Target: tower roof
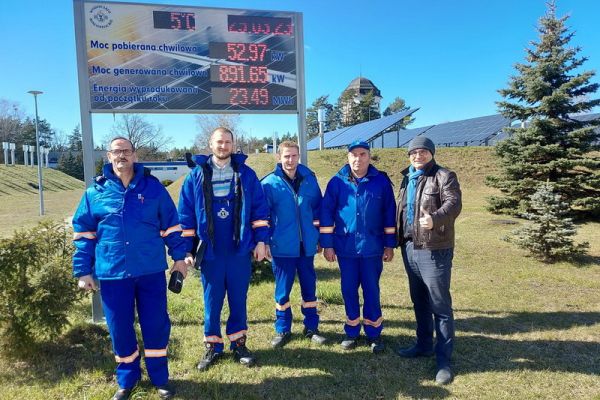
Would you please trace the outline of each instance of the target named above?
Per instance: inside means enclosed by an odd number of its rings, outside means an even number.
[[[378,97],[382,97],[379,89],[374,85],[372,81],[364,77],[359,76],[351,81],[345,90],[351,89],[355,90],[360,94],[365,94],[372,91],[374,96]]]

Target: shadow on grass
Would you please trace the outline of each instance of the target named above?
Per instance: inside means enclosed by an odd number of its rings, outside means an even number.
[[[13,360],[13,369],[5,370],[3,378],[27,386],[33,382],[43,382],[53,384],[83,371],[99,370],[104,371],[107,381],[112,380],[112,375],[115,364],[111,348],[110,338],[107,330],[103,325],[87,324],[81,324],[73,327],[64,335],[52,342],[46,342],[38,344],[30,356],[26,356]]]
[[[255,352],[260,364],[250,370],[243,370],[238,365],[222,365],[216,368],[240,369],[240,374],[270,374],[259,383],[244,383],[242,375],[233,379],[241,382],[223,382],[206,379],[200,382],[193,380],[177,380],[173,382],[181,399],[197,399],[201,397],[207,399],[283,399],[381,399],[396,398],[400,395],[415,398],[444,398],[450,395],[449,389],[434,385],[432,379],[434,371],[430,367],[423,366],[412,369],[409,374],[403,368],[403,360],[396,356],[390,351],[378,356],[368,353],[365,346],[360,350],[344,353],[330,351],[328,345],[321,348],[286,348],[282,350],[267,350]],[[299,371],[296,376],[278,377],[282,369]],[[234,363],[229,360],[221,360],[221,364]],[[209,377],[220,376],[218,373]]]
[[[575,257],[572,261],[573,265],[577,267],[591,267],[600,265],[600,257],[598,256],[586,255],[582,255]]]
[[[561,312],[530,312],[508,313],[508,316],[496,317],[486,315],[482,316],[470,317],[456,320],[456,327],[458,331],[470,332],[488,334],[500,334],[505,335],[517,333],[550,330],[566,330],[574,327],[589,326],[600,323],[600,312],[571,312],[563,311]]]

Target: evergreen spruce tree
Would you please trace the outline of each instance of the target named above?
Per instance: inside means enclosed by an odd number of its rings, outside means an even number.
[[[553,184],[547,182],[539,185],[537,190],[530,198],[532,212],[523,214],[530,222],[512,232],[507,240],[516,244],[520,247],[528,250],[536,257],[545,262],[551,262],[559,259],[568,258],[585,253],[590,246],[587,242],[575,244],[573,238],[576,234],[576,228],[571,218],[568,217],[569,211],[569,205],[561,199],[560,194],[555,193]]]
[[[568,15],[557,19],[555,3],[550,1],[545,15],[541,18],[538,28],[540,41],[532,42],[532,49],[527,49],[526,64],[516,64],[517,75],[511,77],[508,88],[498,91],[506,99],[497,103],[502,114],[512,120],[525,121],[524,126],[508,128],[509,138],[496,146],[496,151],[501,160],[502,171],[500,175],[486,178],[488,185],[500,189],[503,195],[490,198],[489,209],[494,212],[517,214],[530,209],[529,198],[534,193],[539,182],[552,181],[556,190],[568,205],[569,215],[587,218],[600,215],[600,157],[588,153],[599,136],[593,129],[600,124],[600,120],[581,122],[572,118],[574,114],[587,112],[600,103],[600,99],[589,100],[589,95],[595,93],[599,85],[589,81],[596,74],[592,71],[577,72],[588,58],[578,56],[581,48],[568,46],[574,35],[565,25]]]

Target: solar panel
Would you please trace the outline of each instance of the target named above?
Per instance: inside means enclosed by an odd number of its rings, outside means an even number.
[[[437,145],[454,146],[481,145],[485,144],[496,135],[501,132],[503,128],[510,125],[511,121],[500,114],[493,115],[440,124],[434,126],[427,131],[426,135]]]
[[[376,137],[379,133],[393,125],[419,109],[417,108],[409,110],[374,120],[365,122],[355,125],[338,129],[333,131],[324,132],[324,138],[325,148],[342,147],[356,140],[360,140],[369,141],[372,137]],[[318,150],[320,142],[318,135],[307,142],[307,150]]]
[[[346,146],[356,140],[370,141],[375,138],[385,130],[418,110],[418,108],[415,108],[370,121],[361,123],[350,127],[340,134],[325,142],[325,147],[330,148]]]
[[[396,148],[405,146],[411,140],[416,136],[421,135],[434,126],[434,125],[424,126],[424,127],[409,129],[404,129],[393,131],[387,132],[379,138],[375,139],[372,144],[374,148]]]
[[[570,117],[574,119],[583,122],[591,121],[593,120],[600,119],[600,113],[588,113],[590,114],[576,115]]]
[[[324,132],[324,138],[325,148],[327,148],[326,143],[344,132],[351,127],[345,127],[332,131]],[[313,138],[307,142],[307,150],[318,150],[320,147],[320,140],[319,136]]]

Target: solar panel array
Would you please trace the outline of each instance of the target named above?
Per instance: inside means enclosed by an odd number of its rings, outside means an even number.
[[[486,142],[501,132],[503,128],[509,126],[511,121],[501,115],[497,114],[493,115],[480,117],[458,121],[444,123],[436,125],[427,131],[426,135],[437,145],[442,146],[462,146],[485,145]]]
[[[422,127],[411,129],[404,129],[393,131],[387,132],[379,138],[373,141],[372,146],[374,148],[392,148],[403,147],[411,140],[416,136],[424,134],[435,125],[430,125]]]
[[[371,141],[376,138],[387,129],[418,110],[418,108],[415,108],[370,121],[324,133],[324,142],[325,148],[333,148],[346,146],[356,140]],[[319,149],[319,137],[315,137],[307,143],[307,150],[313,150]]]
[[[502,129],[511,125],[511,120],[499,114],[492,115],[410,129],[403,129],[385,132],[389,128],[402,119],[418,110],[417,108],[390,116],[325,133],[325,148],[332,148],[345,146],[358,139],[370,142],[373,148],[389,148],[406,147],[413,138],[420,135],[425,135],[429,138],[439,147],[492,145],[507,138],[507,134]],[[583,122],[600,119],[600,112],[574,116],[573,118]],[[308,150],[319,149],[319,137],[310,140],[307,145]],[[596,130],[600,131],[600,127]]]

